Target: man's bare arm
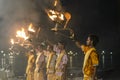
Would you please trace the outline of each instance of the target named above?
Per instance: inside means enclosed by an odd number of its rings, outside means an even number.
[[[81,48],[81,46],[80,42],[76,41],[75,43],[78,48]]]

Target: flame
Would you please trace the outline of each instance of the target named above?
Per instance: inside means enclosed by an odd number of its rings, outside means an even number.
[[[56,11],[50,10],[49,10],[48,14],[49,18],[53,21],[55,21],[55,20],[57,17],[56,13],[54,12]]]
[[[14,43],[14,39],[11,39],[10,41],[13,45]]]
[[[32,32],[36,32],[34,31],[36,30],[32,29],[33,24],[32,26],[32,22],[29,26],[28,31]]]
[[[58,2],[59,1],[55,0],[54,5],[55,6],[56,6]]]
[[[25,40],[29,38],[30,37],[27,37],[25,32],[23,28],[22,29],[21,31],[17,31],[17,33],[16,37],[24,38]]]
[[[52,21],[59,20],[63,21],[64,19],[64,14],[61,13],[57,11],[53,10],[48,10],[47,13],[49,17]]]
[[[60,14],[59,18],[62,20],[64,20],[64,15],[62,14]]]
[[[71,19],[71,14],[69,12],[65,12],[64,14],[66,19],[69,20]]]

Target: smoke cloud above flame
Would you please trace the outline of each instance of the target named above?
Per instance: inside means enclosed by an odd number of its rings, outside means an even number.
[[[9,39],[14,35],[15,35],[16,30],[21,27],[25,26],[25,25],[30,23],[31,22],[36,23],[40,22],[40,17],[39,13],[36,9],[36,6],[34,0],[0,0],[0,48],[6,48],[6,47],[9,43]]]
[[[14,36],[15,36],[17,30],[20,29],[22,28],[20,27],[26,27],[24,26],[28,27],[29,24],[32,23],[43,25],[45,27],[50,27],[50,26],[54,27],[54,23],[51,23],[47,15],[44,10],[47,8],[48,9],[54,9],[55,6],[58,11],[62,10],[62,8],[59,0],[0,0],[0,49],[4,49],[8,48],[8,46],[10,43],[10,39]],[[42,36],[47,36],[45,35],[50,33],[49,32],[45,30],[43,30],[45,34]],[[57,2],[57,3],[54,2],[58,1]]]

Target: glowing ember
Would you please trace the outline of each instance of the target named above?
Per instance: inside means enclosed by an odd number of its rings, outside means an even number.
[[[22,29],[21,31],[17,31],[17,33],[16,37],[24,38],[25,40],[29,38],[30,37],[27,37],[25,32],[23,28]]]
[[[64,13],[66,19],[69,20],[71,19],[71,14],[67,12]]]
[[[34,25],[30,24],[28,30],[28,31],[33,32],[35,32],[34,28],[33,30],[32,27]]]
[[[64,26],[64,30],[66,28],[68,23],[71,18],[71,14],[67,12],[65,13],[64,13],[66,20],[66,22]]]
[[[47,13],[49,17],[52,21],[59,20],[63,21],[64,19],[64,15],[61,13],[57,11],[52,10],[48,10]]]
[[[62,14],[60,14],[59,18],[62,20],[64,20],[64,15]]]

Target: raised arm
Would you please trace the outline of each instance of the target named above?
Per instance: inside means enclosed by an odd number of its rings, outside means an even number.
[[[84,53],[85,55],[86,51],[90,48],[89,47],[84,45],[77,41],[75,43],[77,47],[81,49]]]
[[[80,47],[82,46],[79,41],[76,41],[75,43],[78,48],[82,48]]]

